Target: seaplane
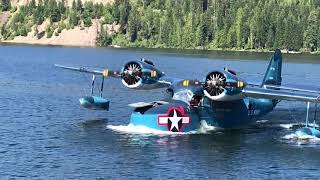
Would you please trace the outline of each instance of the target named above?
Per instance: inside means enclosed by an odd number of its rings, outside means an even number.
[[[210,72],[201,80],[170,77],[156,67],[152,61],[144,59],[128,62],[119,70],[101,69],[101,70],[82,67],[74,67],[55,64],[56,67],[64,69],[84,73],[92,74],[91,95],[80,98],[80,105],[86,108],[94,110],[109,110],[109,101],[102,96],[103,86],[105,78],[118,78],[126,88],[137,90],[150,90],[162,88],[166,91],[166,98],[150,102],[139,102],[128,105],[134,109],[131,115],[129,123],[136,126],[145,126],[157,130],[175,132],[188,132],[197,130],[200,126],[204,124],[224,129],[236,129],[246,127],[272,111],[280,101],[298,101],[305,102],[307,106],[305,126],[296,130],[296,135],[304,135],[320,137],[320,130],[309,122],[310,117],[309,112],[311,103],[315,104],[315,111],[314,122],[316,119],[317,105],[320,101],[320,93],[319,89],[314,90],[302,88],[282,86],[282,55],[280,50],[276,49],[272,56],[264,77],[261,83],[251,83],[246,81],[242,78],[234,71],[227,68],[220,70],[214,70]],[[102,77],[101,84],[100,95],[97,96],[93,95],[93,87],[95,82],[96,76]]]

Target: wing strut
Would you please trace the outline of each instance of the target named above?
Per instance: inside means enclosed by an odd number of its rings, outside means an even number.
[[[310,103],[308,100],[307,105],[307,111],[306,118],[306,122],[305,126],[308,127],[309,121],[309,113],[310,107]]]
[[[91,88],[91,92],[90,96],[93,96],[94,86],[95,79],[95,75],[93,74]]]
[[[317,114],[317,102],[315,105],[314,119],[313,125],[315,129],[316,118]]]
[[[102,79],[100,92],[100,96],[101,98],[103,94],[104,82],[104,76],[102,76]]]

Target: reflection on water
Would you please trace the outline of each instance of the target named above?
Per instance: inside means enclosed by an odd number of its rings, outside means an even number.
[[[1,124],[0,129],[0,179],[158,179],[180,178],[187,179],[241,179],[241,177],[271,179],[282,178],[287,179],[304,177],[313,179],[318,178],[320,162],[316,157],[320,154],[320,144],[300,145],[282,137],[294,132],[294,129],[285,127],[303,122],[305,115],[305,103],[281,102],[274,112],[260,120],[254,125],[246,129],[225,131],[215,130],[203,133],[169,135],[165,134],[151,134],[145,135],[114,131],[107,127],[127,127],[132,109],[127,104],[142,101],[161,100],[164,94],[162,90],[148,91],[134,91],[126,89],[117,79],[106,79],[104,96],[111,100],[110,112],[81,109],[77,100],[90,90],[90,77],[54,68],[53,64],[78,65],[119,70],[126,61],[143,57],[153,60],[157,67],[171,76],[202,79],[208,72],[225,67],[236,70],[239,75],[251,82],[261,82],[271,53],[257,53],[213,51],[138,49],[75,48],[24,46],[0,46],[0,115]],[[283,79],[285,84],[299,83],[307,86],[318,84],[320,80],[318,57],[305,54],[295,55],[284,54]]]
[[[79,121],[81,126],[86,129],[86,128],[91,129],[89,128],[102,127],[106,127],[107,123],[108,123],[108,119],[106,118],[97,118],[99,119],[85,120],[80,119]]]

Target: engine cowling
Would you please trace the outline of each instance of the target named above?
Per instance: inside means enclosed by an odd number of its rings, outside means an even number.
[[[157,81],[164,75],[164,73],[155,68],[153,64],[144,62],[142,61],[130,61],[123,66],[121,73],[122,78],[122,82],[126,87],[134,89],[149,89],[162,88],[160,87],[164,86]]]
[[[242,93],[242,89],[245,87],[246,83],[235,75],[227,71],[212,71],[206,76],[205,81],[203,87],[204,91],[204,95],[211,99],[211,100],[220,101],[227,101],[238,100],[244,98],[244,96]]]

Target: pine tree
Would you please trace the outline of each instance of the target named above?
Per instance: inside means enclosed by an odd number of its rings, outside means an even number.
[[[275,34],[273,26],[269,26],[268,32],[267,35],[266,48],[271,49],[277,48],[275,46],[274,48]]]
[[[11,7],[11,5],[10,0],[1,0],[0,3],[0,10],[5,11],[9,11]]]
[[[195,43],[194,42],[194,35],[192,27],[192,14],[190,13],[187,17],[186,22],[183,28],[184,29],[182,36],[182,48],[187,48],[194,47]]]
[[[96,41],[97,41],[97,45],[100,46],[107,46],[112,44],[112,38],[107,32],[102,25],[101,28]]]
[[[124,0],[124,3],[120,5],[120,9],[119,7],[120,12],[120,16],[119,21],[121,26],[120,29],[121,32],[124,33],[126,32],[125,27],[127,25],[129,16],[129,13],[131,9],[131,7],[129,3],[129,0]]]
[[[129,17],[128,24],[128,28],[127,33],[129,36],[129,38],[131,42],[135,42],[137,38],[138,34],[139,21],[138,18],[138,12],[133,8]]]
[[[285,34],[285,30],[286,18],[285,20],[284,16],[282,12],[277,18],[276,28],[275,39],[275,44],[274,44],[276,48],[284,48],[285,44],[285,38],[287,35]]]
[[[305,41],[305,47],[309,48],[312,51],[316,51],[318,47],[319,32],[318,21],[318,16],[317,11],[313,10],[314,11],[311,11],[309,16],[308,19],[308,25],[305,34],[305,38],[304,43]]]
[[[240,7],[237,12],[235,24],[236,38],[236,43],[237,47],[243,49],[244,47],[243,29],[244,17],[244,12],[242,8]]]
[[[199,35],[196,37],[200,38],[198,39],[197,40],[199,46],[204,46],[206,45],[207,37],[207,27],[206,18],[206,14],[202,14],[200,20],[198,27],[198,29],[196,33]]]
[[[77,13],[81,13],[83,9],[83,5],[81,0],[77,0],[76,6],[76,10],[79,12]]]

